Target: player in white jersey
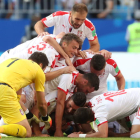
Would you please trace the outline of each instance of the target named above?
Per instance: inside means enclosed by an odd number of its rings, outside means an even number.
[[[63,134],[61,130],[62,118],[63,113],[64,109],[64,102],[66,98],[67,93],[69,92],[73,93],[75,89],[76,88],[77,88],[76,90],[80,92],[84,92],[86,95],[89,92],[96,90],[98,90],[99,82],[99,81],[98,77],[94,74],[88,73],[90,74],[84,74],[84,75],[79,73],[75,71],[71,74],[63,74],[56,78],[50,81],[47,81],[45,85],[45,93],[50,94],[55,90],[57,90],[57,98],[56,115],[56,129],[55,136],[63,136]]]
[[[86,97],[85,93],[81,92],[76,92],[76,93],[72,95],[72,96],[67,99],[66,100],[64,106],[64,112],[63,116],[65,115],[69,115],[74,113],[74,111],[80,107],[83,107],[84,106],[86,101]],[[53,112],[54,115],[56,105],[57,97],[57,90],[54,91],[47,95],[45,97],[46,100],[48,105],[48,113],[51,117]],[[45,131],[44,124],[41,123],[40,125],[43,130],[42,129],[42,133],[41,132],[39,128],[38,130],[38,126],[34,127],[33,130],[35,134],[35,136],[43,135],[41,134],[44,133],[42,134],[46,134],[46,129]],[[52,126],[49,130],[48,128],[48,132],[52,132],[54,133],[55,131],[55,116],[53,116],[52,122]],[[63,133],[65,129],[66,130],[63,126],[62,124],[62,129]],[[39,112],[36,112],[37,110],[34,111],[37,113],[35,114],[39,114]],[[50,133],[47,133],[47,135],[48,134]]]
[[[107,79],[109,75],[110,74],[115,77],[119,91],[120,90],[125,88],[125,80],[117,64],[113,59],[109,59],[105,61],[105,59],[102,55],[98,54],[91,54],[87,52],[87,57],[88,58],[84,59],[80,57],[75,57],[73,64],[75,68],[81,70],[86,73],[90,73],[91,72],[96,74],[99,78],[100,83],[99,86],[99,90],[93,92],[88,94],[87,96],[87,100],[90,100],[93,96],[98,95],[102,93],[107,92]]]
[[[68,56],[59,45],[54,38],[54,35],[46,35],[48,36],[40,37],[35,37],[34,39],[27,41],[26,42],[19,45],[14,48],[7,51],[2,54],[0,58],[0,63],[9,58],[15,57],[24,59],[28,59],[31,54],[36,51],[40,51],[46,54],[49,61],[49,67],[52,68],[53,68],[57,60],[60,58],[60,54],[64,57],[65,58],[69,59],[70,58],[64,56]],[[70,61],[71,60],[68,60],[68,65]],[[61,36],[59,35],[57,36],[55,37],[57,37]],[[57,53],[60,52],[60,53],[61,54]]]
[[[84,41],[86,37],[87,38],[88,38],[90,46],[90,49],[95,52],[98,51],[99,51],[100,46],[98,40],[95,29],[95,26],[86,18],[88,11],[88,10],[85,4],[80,3],[76,3],[78,4],[75,4],[70,12],[60,11],[54,13],[39,21],[35,24],[35,30],[38,34],[42,36],[43,35],[48,34],[48,32],[44,32],[44,30],[46,27],[50,27],[54,26],[54,29],[53,34],[57,35],[58,34],[63,31],[63,32],[67,33],[71,32],[77,35]]]
[[[140,88],[131,88],[129,89],[122,90],[111,92],[107,92],[100,95],[98,95],[94,97],[90,100],[90,107],[92,108],[81,108],[76,111],[74,115],[74,120],[78,123],[86,123],[95,120],[95,121],[98,126],[98,132],[90,134],[82,135],[77,134],[77,135],[72,134],[68,137],[83,137],[81,136],[88,137],[108,137],[108,122],[115,121],[130,115],[136,112],[136,114],[134,117],[132,124],[132,128],[130,133],[130,137],[135,138],[140,138]]]

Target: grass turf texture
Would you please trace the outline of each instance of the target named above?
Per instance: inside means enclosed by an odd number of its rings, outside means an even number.
[[[38,137],[24,138],[10,137],[2,137],[1,140],[3,139],[6,140],[13,140],[17,139],[24,140],[26,139],[27,140],[27,139],[32,140],[73,140],[71,139],[77,140],[81,140],[79,139],[84,140],[92,140],[90,139],[99,140],[136,140],[140,138],[128,138],[122,137],[118,138],[120,137],[116,138],[118,137],[103,138],[74,138],[60,137]]]

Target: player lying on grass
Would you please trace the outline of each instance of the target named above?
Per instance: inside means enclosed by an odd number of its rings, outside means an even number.
[[[108,137],[108,122],[119,120],[136,112],[136,114],[133,120],[132,124],[132,128],[130,132],[130,137],[133,138],[140,138],[140,93],[140,88],[129,88],[131,89],[127,89],[118,91],[104,93],[100,95],[98,95],[94,97],[90,100],[90,108],[81,108],[77,109],[74,115],[74,118],[75,122],[82,124],[91,122],[91,121],[95,120],[95,121],[98,126],[98,132],[87,134],[79,134],[73,133],[68,136],[69,137]]]
[[[64,108],[63,119],[61,128],[62,132],[66,131],[66,127],[68,127],[67,123],[65,123],[65,128],[64,126],[64,122],[66,122],[66,120],[64,116],[66,115],[67,116],[74,113],[76,109],[80,108],[78,107],[83,107],[85,105],[86,101],[86,95],[82,92],[76,92],[76,93],[71,96],[70,98],[70,95],[66,101],[65,100]],[[48,112],[50,116],[53,116],[52,120],[53,122],[52,121],[52,125],[48,130],[47,132],[44,126],[44,124],[42,124],[42,130],[41,132],[39,128],[38,125],[34,124],[32,125],[34,125],[33,129],[35,137],[36,136],[40,136],[44,135],[41,133],[46,133],[50,135],[54,135],[55,131],[56,131],[55,116],[53,115],[56,110],[57,95],[57,91],[55,91],[45,96],[45,98],[48,104]],[[36,114],[37,117],[39,113],[39,112],[36,108],[36,106],[34,106],[34,108],[32,110],[34,114]]]
[[[69,92],[73,94],[74,92],[75,86],[77,89],[77,91],[82,92],[84,92],[86,94],[92,91],[97,90],[98,90],[99,86],[99,81],[98,77],[94,74],[81,74],[76,71],[75,71],[71,74],[63,74],[56,78],[50,81],[47,81],[45,85],[45,94],[50,94],[56,90],[57,90],[57,97],[56,114],[56,126],[58,126],[57,130],[56,128],[57,136],[63,136],[63,134],[61,130],[62,119],[64,108],[64,103],[66,99],[66,97],[68,93]]]

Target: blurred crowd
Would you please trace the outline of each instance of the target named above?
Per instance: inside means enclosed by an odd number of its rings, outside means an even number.
[[[131,19],[133,18],[133,14],[136,9],[140,9],[140,0],[94,0],[0,0],[0,18],[12,19],[35,18],[36,18],[37,21],[40,17],[41,18],[45,17],[54,12],[60,10],[66,11],[70,11],[72,7],[75,3],[83,3],[87,5],[88,9],[88,18],[114,18],[127,19]]]

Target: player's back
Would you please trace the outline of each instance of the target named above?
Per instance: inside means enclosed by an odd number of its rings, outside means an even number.
[[[100,114],[101,116],[100,112],[102,112],[102,117],[106,117],[109,122],[114,120],[123,118],[130,115],[131,114],[135,112],[140,104],[140,88],[131,88],[129,89],[123,90],[112,92],[108,92],[101,95],[95,96],[94,99],[95,104],[96,104],[94,108],[93,106],[96,116],[97,114],[96,118]]]
[[[5,83],[12,87],[15,91],[17,91],[21,88],[26,86],[32,83],[36,83],[38,82],[38,86],[41,84],[43,85],[44,84],[45,80],[45,76],[42,69],[41,68],[38,64],[30,60],[20,59],[16,58],[12,58],[10,59],[9,59],[0,64],[1,73],[0,74],[0,83]],[[39,77],[40,78],[40,83],[38,81],[39,81]],[[41,86],[41,91],[42,89],[43,86]],[[39,88],[39,87],[36,88],[40,89]],[[41,82],[42,81],[42,84]]]

